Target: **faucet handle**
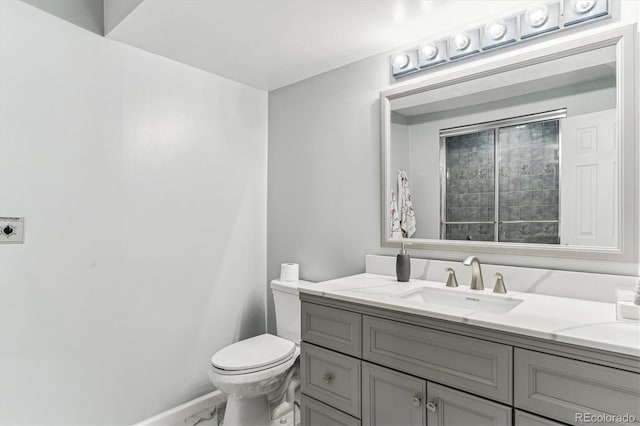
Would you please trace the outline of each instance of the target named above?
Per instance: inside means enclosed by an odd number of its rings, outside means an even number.
[[[496,293],[506,294],[507,290],[504,283],[503,276],[501,273],[497,272],[495,274],[496,280],[493,292]]]
[[[448,271],[448,276],[446,284],[447,287],[458,287],[458,283],[455,272],[456,271],[451,268],[446,268],[447,273]]]

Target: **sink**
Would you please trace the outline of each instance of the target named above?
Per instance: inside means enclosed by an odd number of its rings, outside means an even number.
[[[428,287],[422,287],[397,294],[391,297],[407,300],[415,301],[430,305],[444,306],[478,312],[496,313],[499,314],[508,312],[520,304],[524,300],[511,297],[488,294],[480,292],[476,294],[469,291],[453,289],[436,289]]]

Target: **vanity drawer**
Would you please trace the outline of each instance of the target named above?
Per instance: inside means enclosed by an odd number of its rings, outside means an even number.
[[[332,349],[347,354],[358,357],[361,357],[361,331],[362,315],[342,310],[309,303],[302,302],[301,331],[302,340]]]
[[[515,410],[514,419],[515,417],[515,426],[564,426],[564,423],[560,423],[528,413],[517,410]]]
[[[329,406],[304,395],[301,395],[301,412],[302,426],[360,426],[361,424],[360,420],[346,414]]]
[[[381,364],[453,387],[487,397],[508,404],[512,403],[512,347],[482,340],[368,316],[363,316],[363,358]]]
[[[604,413],[635,416],[635,425],[640,423],[640,374],[632,373],[580,361],[572,360],[552,355],[516,348],[515,353],[515,367],[514,402],[515,406],[572,424],[586,423],[586,419],[577,417],[581,413],[597,416]]]
[[[340,354],[303,342],[301,346],[301,391],[305,394],[319,400],[356,417],[360,418],[361,360]]]

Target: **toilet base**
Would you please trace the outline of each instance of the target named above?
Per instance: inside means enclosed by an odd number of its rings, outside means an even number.
[[[270,412],[267,394],[250,398],[241,398],[230,396],[228,398],[223,423],[224,426],[270,426]]]

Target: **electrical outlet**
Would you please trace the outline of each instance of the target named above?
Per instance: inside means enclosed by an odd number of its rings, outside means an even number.
[[[0,244],[15,243],[24,243],[24,217],[0,217]]]

